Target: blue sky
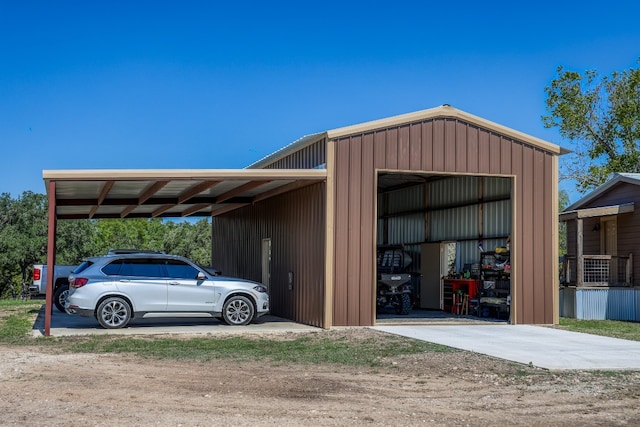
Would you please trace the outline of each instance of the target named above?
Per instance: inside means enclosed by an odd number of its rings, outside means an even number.
[[[44,193],[42,169],[198,168],[241,168],[304,135],[315,132],[446,104],[569,148],[555,130],[544,129],[540,117],[545,113],[544,88],[553,78],[558,65],[578,71],[595,68],[603,74],[636,66],[640,51],[640,1],[622,0],[605,4],[600,1],[475,2],[469,5],[459,2],[396,1],[392,2],[290,2],[138,1],[61,1],[0,0],[0,192],[17,197],[26,190]]]

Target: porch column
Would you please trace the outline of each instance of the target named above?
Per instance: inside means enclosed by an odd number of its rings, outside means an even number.
[[[577,222],[577,238],[576,271],[576,281],[577,286],[583,286],[583,269],[584,265],[583,258],[583,219],[578,217]]]

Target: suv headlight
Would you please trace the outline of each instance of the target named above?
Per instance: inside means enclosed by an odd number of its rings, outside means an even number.
[[[254,290],[261,293],[266,293],[267,291],[267,290],[266,286],[262,285],[257,285],[253,287]]]

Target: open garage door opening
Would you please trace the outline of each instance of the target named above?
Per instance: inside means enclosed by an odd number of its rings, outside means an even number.
[[[376,323],[414,322],[421,318],[427,321],[439,320],[457,322],[510,322],[512,293],[511,274],[513,267],[511,253],[511,239],[513,227],[513,178],[500,176],[479,176],[389,172],[379,171],[377,182],[376,298]]]

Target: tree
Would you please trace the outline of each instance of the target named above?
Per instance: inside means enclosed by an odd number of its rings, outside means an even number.
[[[559,256],[563,256],[566,255],[567,249],[567,237],[566,222],[559,222],[559,237],[558,241],[559,249]],[[558,207],[560,212],[564,210],[569,204],[569,196],[566,190],[560,190],[558,194],[558,200],[559,198]]]
[[[97,230],[95,250],[96,254],[105,254],[110,249],[132,249],[161,250],[163,246],[165,227],[160,219],[103,219],[96,222]]]
[[[80,220],[59,220],[57,224],[56,246],[57,250],[56,264],[60,264],[73,265],[80,264],[83,258],[95,255],[99,253],[96,242],[97,230],[96,221],[82,219]]]
[[[31,266],[44,258],[47,246],[47,200],[45,195],[25,191],[19,199],[13,200],[7,193],[0,195],[0,274],[11,280],[13,285],[28,280]]]
[[[567,71],[562,67],[557,67],[557,76],[545,90],[547,96],[546,103],[548,115],[542,117],[545,128],[558,127],[561,136],[573,142],[572,153],[564,158],[561,179],[569,179],[577,181],[577,190],[583,193],[605,182],[613,172],[640,173],[640,150],[638,145],[640,141],[640,69],[631,68],[620,72],[614,72],[609,76],[600,76],[596,70],[587,70],[583,75],[574,71]]]
[[[165,223],[166,233],[163,248],[165,252],[174,254],[184,256],[203,266],[209,266],[211,262],[211,223],[206,218],[193,223],[187,222],[174,223],[176,222],[169,222]]]

